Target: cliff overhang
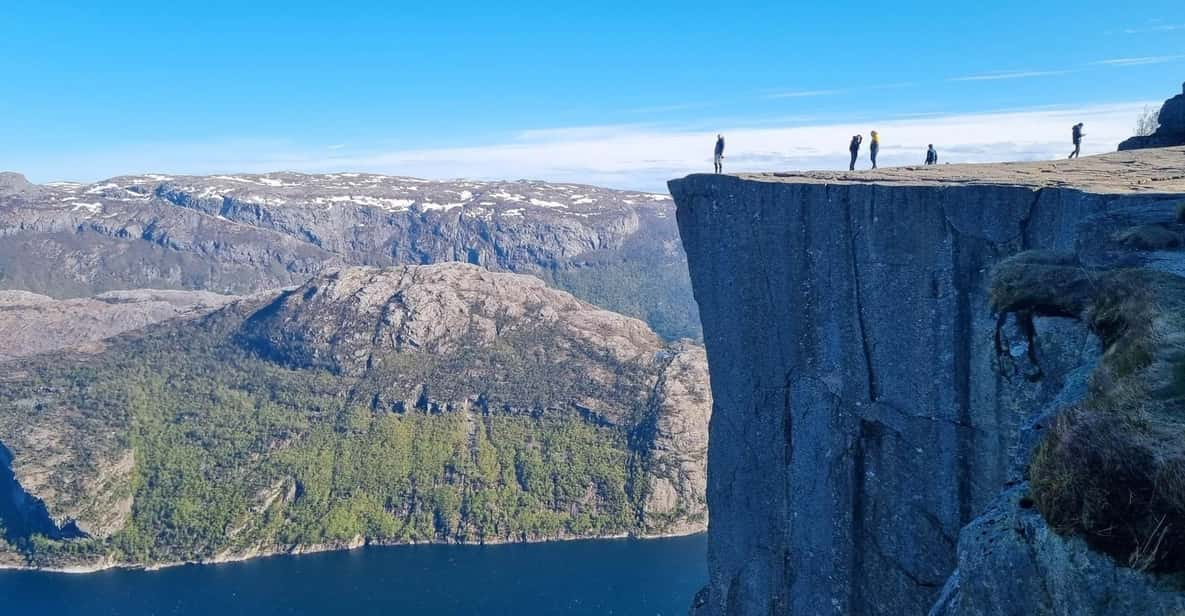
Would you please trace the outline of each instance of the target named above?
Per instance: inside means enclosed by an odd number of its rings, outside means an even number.
[[[1116,233],[1139,224],[1162,224],[1185,194],[1180,147],[1066,161],[902,168],[856,173],[804,172],[731,176],[693,175],[670,183],[704,330],[714,400],[708,475],[710,581],[702,614],[926,614],[957,562],[959,532],[992,504],[1006,485],[1023,479],[1036,416],[1068,397],[1081,394],[1084,364],[1094,361],[1084,329],[1063,318],[1041,318],[1028,333],[1015,316],[998,324],[987,293],[991,268],[1009,256],[1031,249],[1070,250],[1091,267],[1130,265],[1185,271],[1166,251],[1131,251]],[[1001,343],[998,325],[1016,336]]]

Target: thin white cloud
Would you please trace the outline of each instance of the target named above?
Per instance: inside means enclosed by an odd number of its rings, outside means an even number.
[[[39,161],[0,155],[0,167],[26,172],[35,181],[58,179],[64,169],[80,170],[86,176],[66,179],[91,180],[135,172],[190,173],[199,174],[288,170],[312,172],[360,171],[435,178],[514,179],[525,178],[584,183],[663,192],[667,179],[710,169],[715,133],[724,132],[728,145],[725,162],[727,171],[756,171],[798,169],[846,169],[848,140],[852,134],[878,130],[882,136],[881,164],[887,166],[921,164],[927,143],[935,143],[944,162],[984,162],[1062,158],[1070,151],[1070,127],[1081,120],[1087,127],[1084,154],[1113,151],[1119,142],[1132,134],[1137,116],[1150,101],[1128,103],[892,118],[882,122],[835,122],[793,126],[781,124],[748,127],[738,123],[694,130],[637,125],[563,128],[527,131],[502,143],[466,147],[393,150],[364,150],[353,143],[347,153],[326,153],[324,146],[306,149],[285,141],[228,141],[197,144],[161,143],[114,151],[64,154]]]
[[[683,104],[674,104],[635,108],[625,110],[625,113],[634,114],[648,114],[665,113],[698,109],[702,109],[708,106],[706,103],[687,103]]]
[[[913,87],[919,85],[915,82],[899,82],[895,83],[884,84],[868,86],[865,89],[874,90],[899,89]]]
[[[897,82],[895,83],[862,85],[858,87],[841,89],[792,90],[785,91],[773,90],[766,93],[764,98],[771,99],[805,98],[848,94],[856,92],[865,91],[899,89],[916,86],[917,82]]]
[[[346,144],[333,144],[327,146],[328,151],[329,150],[338,150],[342,149],[346,147]]]
[[[609,135],[619,134],[624,131],[638,130],[646,126],[641,124],[615,124],[611,125],[579,126],[555,128],[531,129],[520,131],[516,136],[516,140],[526,142],[538,142],[565,141],[600,138]]]
[[[1185,59],[1185,55],[1165,55],[1161,56],[1132,57],[1107,59],[1092,63],[1098,65],[1117,66],[1134,66],[1158,64],[1166,63]]]
[[[953,81],[957,82],[966,81],[989,81],[1028,78],[1063,75],[1071,72],[1067,70],[1041,70],[1039,71],[1004,71],[948,78],[948,81]]]
[[[846,92],[845,90],[831,89],[823,89],[821,90],[805,90],[795,91],[775,92],[767,95],[766,98],[771,99],[802,98],[835,95],[842,94]]]
[[[1150,33],[1169,32],[1181,30],[1185,30],[1185,24],[1155,24],[1142,27],[1130,28],[1124,29],[1123,33],[1130,35],[1139,34]]]

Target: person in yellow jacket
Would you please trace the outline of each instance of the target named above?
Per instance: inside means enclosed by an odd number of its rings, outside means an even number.
[[[872,169],[877,169],[877,157],[880,145],[880,137],[877,131],[873,130],[870,134],[871,135],[870,154],[872,165]]]

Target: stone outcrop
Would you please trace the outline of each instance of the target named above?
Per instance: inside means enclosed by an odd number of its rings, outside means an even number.
[[[610,190],[591,186],[529,182],[424,181],[419,179],[355,173],[320,175],[281,173],[214,176],[128,175],[90,184],[59,183],[35,185],[12,173],[0,177],[0,289],[22,289],[56,297],[84,297],[111,290],[137,288],[204,290],[227,294],[242,294],[301,284],[318,273],[346,265],[385,266],[465,262],[496,270],[534,275],[593,304],[646,321],[667,339],[699,338],[699,326],[674,219],[674,206],[666,195]]]
[[[138,329],[167,319],[200,315],[232,301],[236,297],[198,291],[131,290],[104,293],[92,298],[60,300],[24,291],[0,291],[0,362],[7,360],[60,349],[101,350],[100,340],[128,331]]]
[[[1027,495],[1027,484],[1021,484],[1007,490],[979,517],[963,529],[959,537],[958,568],[947,582],[929,616],[1006,616],[1155,615],[1174,616],[1185,612],[1185,591],[1171,580],[1161,580],[1116,564],[1110,557],[1093,550],[1079,537],[1067,538],[1054,532],[1035,509]]]
[[[1123,141],[1118,147],[1119,151],[1147,148],[1153,148],[1185,145],[1185,84],[1182,84],[1182,93],[1165,101],[1158,115],[1159,127],[1153,134],[1145,136],[1136,136]]]
[[[1059,162],[890,169],[869,173],[798,173],[734,176],[693,175],[670,183],[701,314],[714,398],[709,455],[709,586],[697,599],[700,614],[927,614],[959,562],[956,547],[962,529],[990,507],[1007,484],[1019,480],[1043,412],[1082,393],[1089,365],[1097,358],[1081,328],[1054,319],[1031,323],[996,319],[988,308],[986,282],[993,264],[1024,249],[1077,250],[1085,263],[1111,263],[1121,260],[1177,267],[1154,251],[1133,256],[1118,246],[1114,235],[1135,219],[1172,218],[1173,205],[1185,196],[1179,161],[1185,149],[1171,148]]]

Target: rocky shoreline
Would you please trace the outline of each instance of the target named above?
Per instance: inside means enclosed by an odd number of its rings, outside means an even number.
[[[636,535],[625,533],[597,536],[568,536],[544,538],[532,538],[519,540],[501,539],[478,541],[440,542],[406,542],[372,541],[359,537],[347,542],[340,542],[292,546],[288,548],[254,549],[242,552],[220,554],[210,559],[189,560],[147,564],[118,562],[108,557],[94,564],[62,567],[49,567],[29,565],[18,565],[0,562],[0,571],[31,571],[47,573],[74,574],[84,575],[116,569],[152,572],[187,565],[212,565],[238,563],[257,559],[281,556],[294,556],[339,551],[347,551],[370,547],[396,547],[422,545],[438,545],[479,546],[546,543],[559,542],[634,539],[641,540],[651,540],[690,536],[706,533],[706,527],[692,530]]]

